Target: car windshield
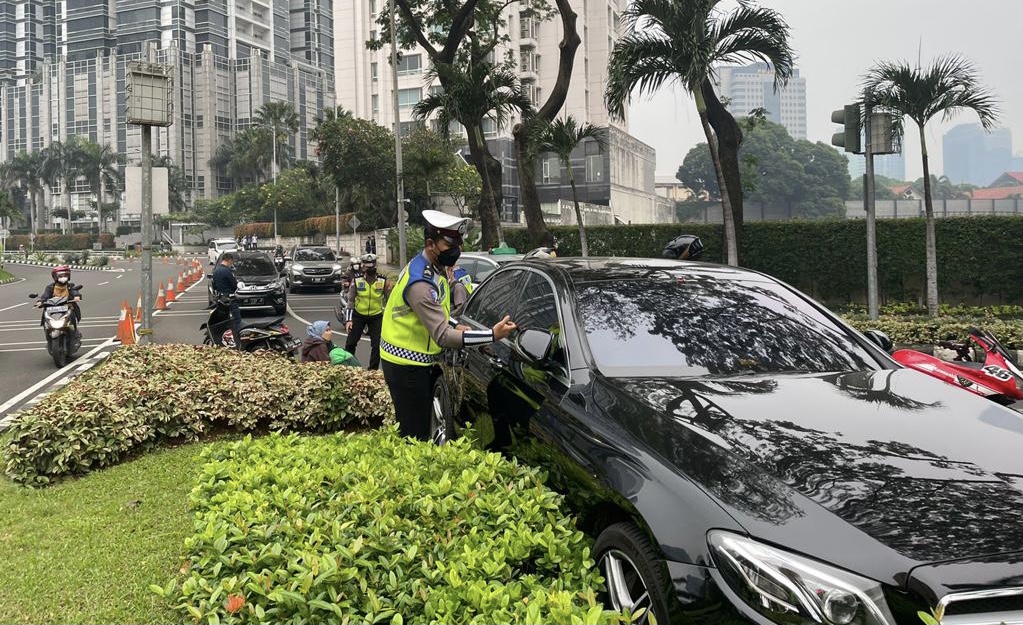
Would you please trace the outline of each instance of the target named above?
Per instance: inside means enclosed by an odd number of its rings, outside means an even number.
[[[248,258],[242,257],[235,260],[235,273],[238,275],[267,275],[276,274],[277,272],[272,262],[263,257],[252,257]]]
[[[219,249],[224,250],[234,250],[238,247],[236,242],[233,241],[229,242],[219,242],[216,244]]]
[[[779,284],[762,279],[725,279],[710,275],[679,276],[665,273],[663,277],[584,283],[579,288],[578,306],[591,352],[601,373],[614,377],[683,377],[789,372],[832,372],[877,369],[879,365],[847,332],[805,300]]]
[[[305,261],[309,262],[322,261],[334,261],[335,259],[334,253],[328,248],[309,248],[297,250],[294,256],[294,261]]]

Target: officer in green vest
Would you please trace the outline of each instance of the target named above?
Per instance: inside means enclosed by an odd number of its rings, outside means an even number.
[[[390,294],[384,312],[381,346],[382,370],[394,403],[400,434],[429,441],[435,366],[443,349],[483,345],[507,338],[517,327],[506,315],[490,330],[473,330],[455,324],[451,318],[452,310],[459,311],[467,298],[466,288],[453,275],[469,220],[433,210],[425,210],[422,214],[426,224],[424,231],[424,250],[405,267]]]
[[[368,253],[361,257],[361,275],[355,278],[350,284],[347,296],[348,305],[346,323],[347,336],[345,350],[353,355],[364,330],[368,332],[371,342],[371,350],[368,368],[373,371],[379,368],[380,358],[380,343],[384,306],[389,290],[389,286],[383,277],[378,276],[376,255]]]

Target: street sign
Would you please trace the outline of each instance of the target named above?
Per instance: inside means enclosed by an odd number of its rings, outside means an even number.
[[[0,238],[5,238],[10,236],[10,230],[5,227],[0,227]]]
[[[361,223],[357,216],[353,214],[353,216],[349,222],[354,232],[357,229]]]

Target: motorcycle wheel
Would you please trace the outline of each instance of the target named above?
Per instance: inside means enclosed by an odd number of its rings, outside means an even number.
[[[51,352],[55,365],[59,368],[63,368],[68,362],[67,337],[62,337],[54,342],[52,351]]]

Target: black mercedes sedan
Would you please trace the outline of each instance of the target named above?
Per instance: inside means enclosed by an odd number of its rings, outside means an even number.
[[[509,313],[521,329],[513,339],[449,354],[437,371],[434,393],[435,438],[442,439],[469,423],[482,444],[544,469],[550,485],[563,493],[585,530],[595,537],[595,559],[607,582],[607,604],[619,610],[652,612],[658,623],[807,623],[867,625],[921,624],[918,612],[935,613],[944,625],[1023,623],[1023,416],[895,363],[875,340],[858,333],[808,297],[769,276],[738,268],[663,259],[552,259],[519,262],[497,270],[474,291],[458,321],[483,329]]]

